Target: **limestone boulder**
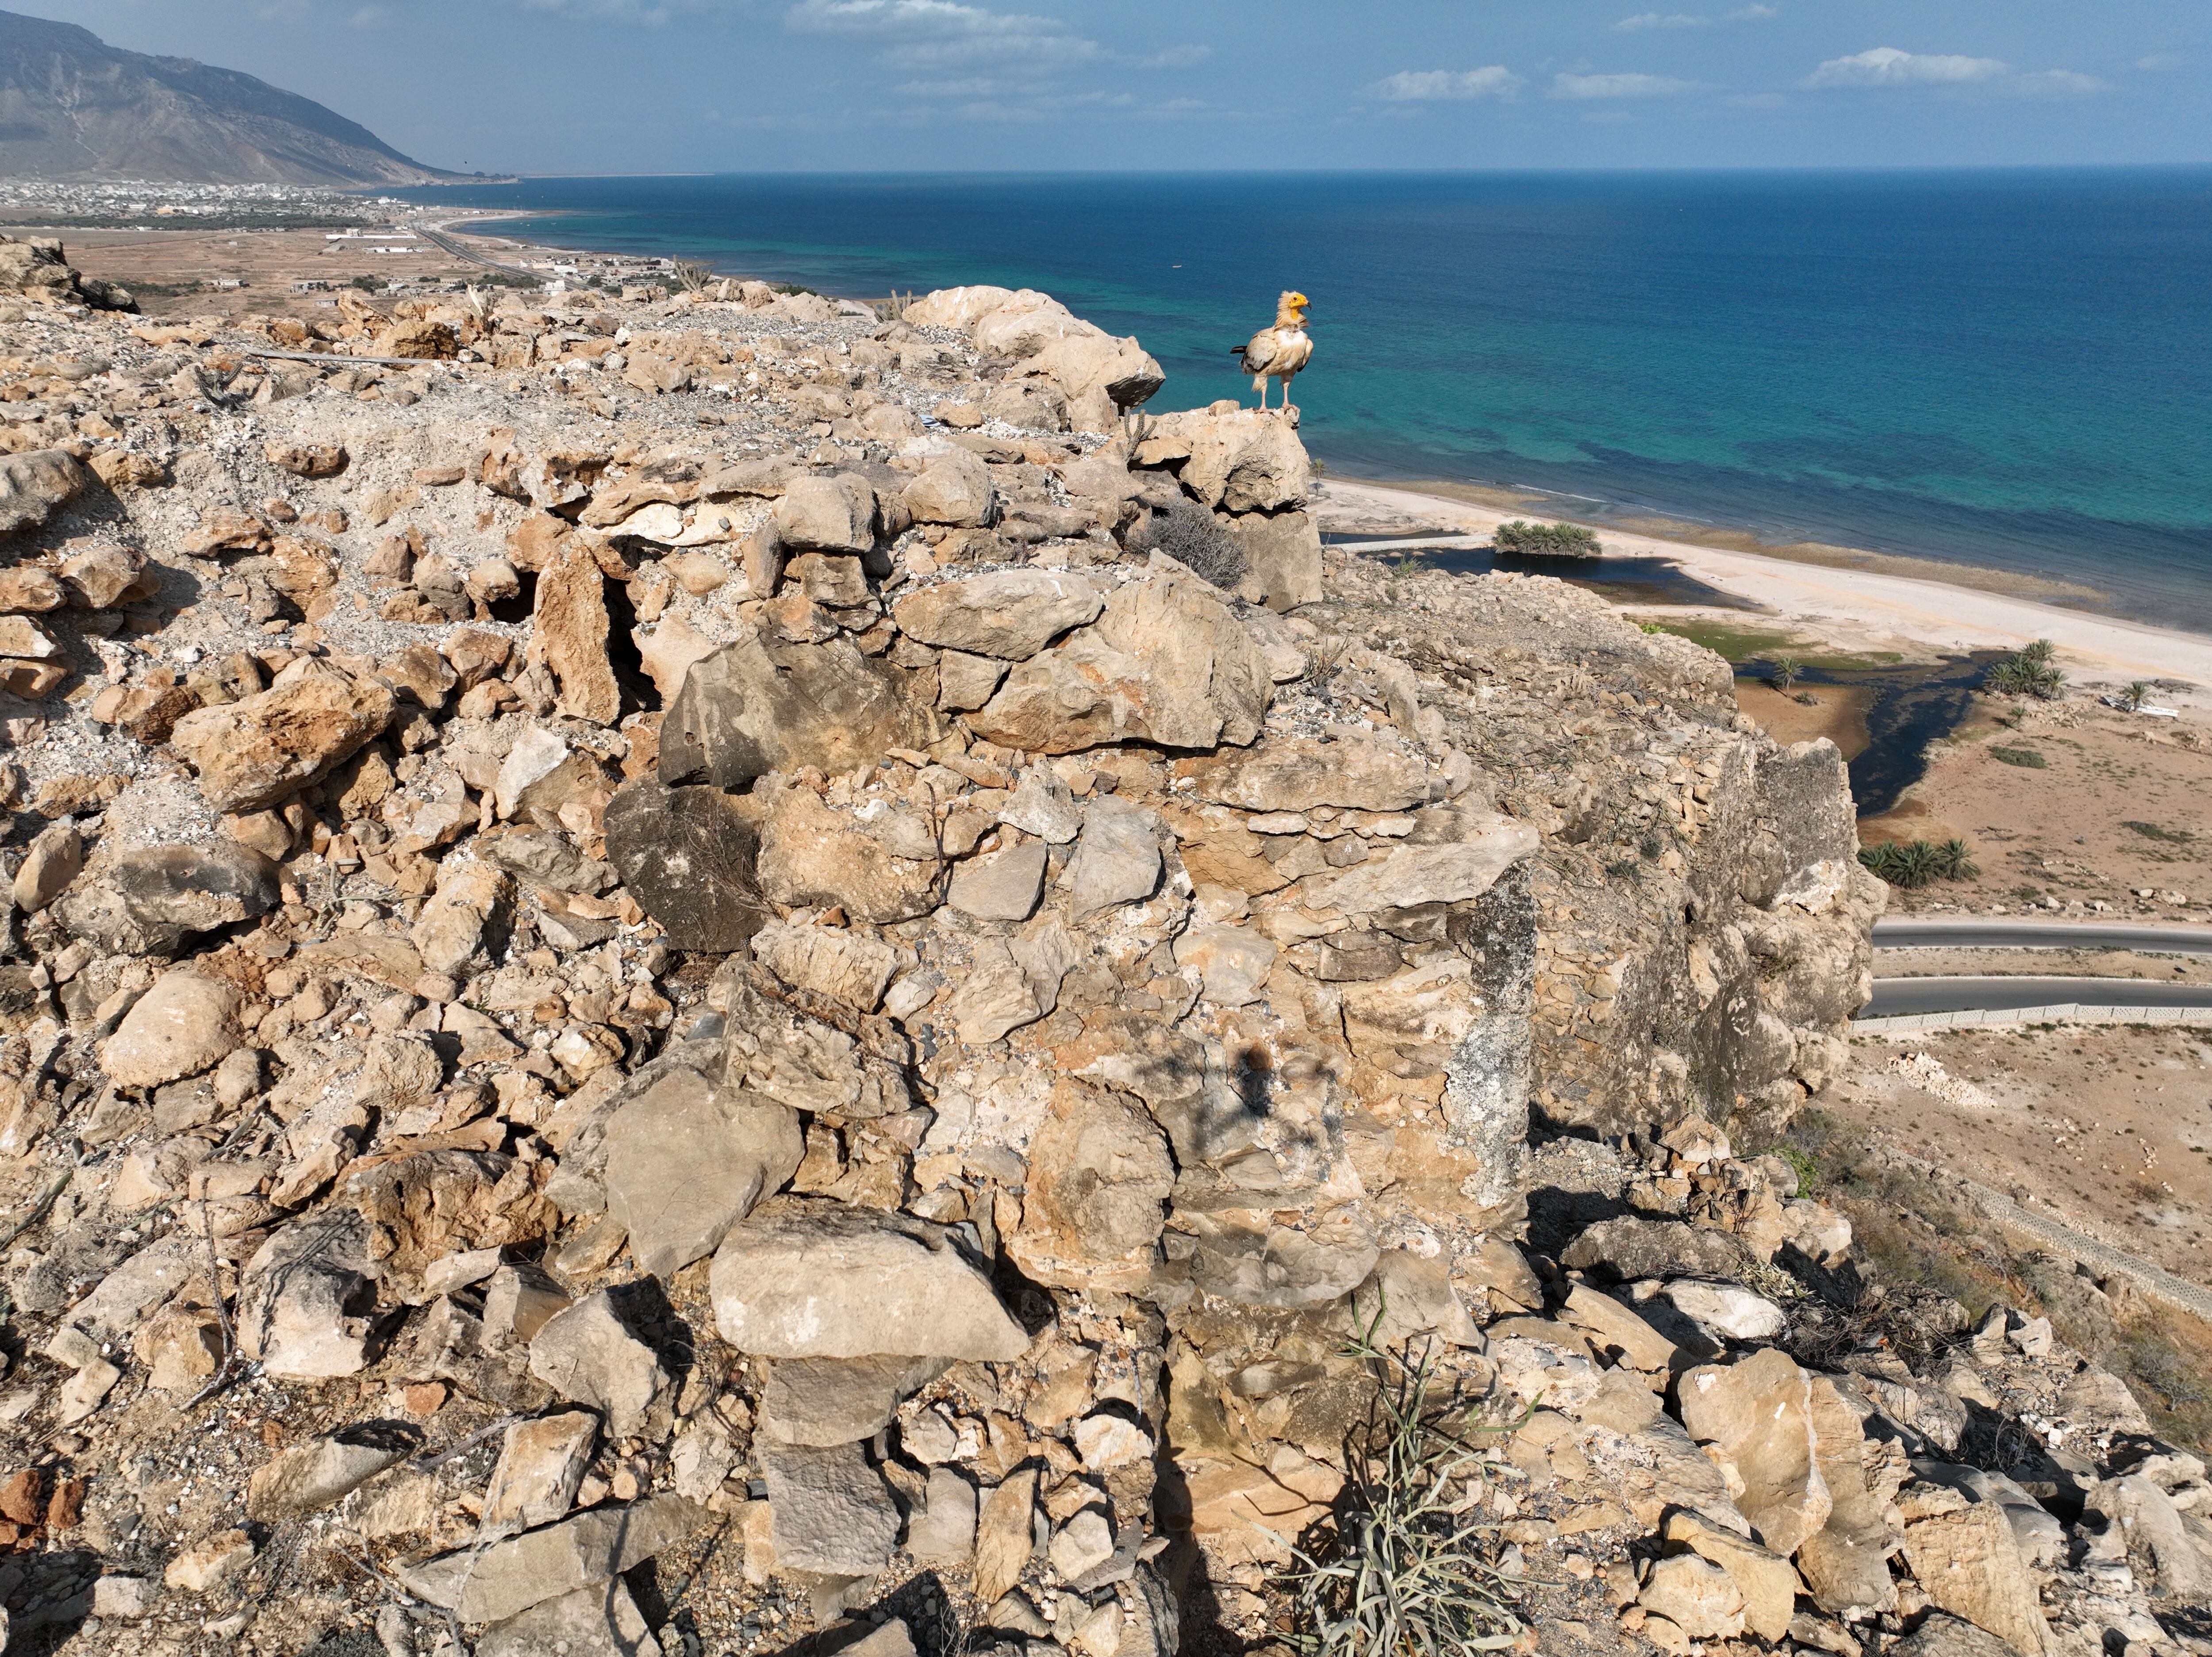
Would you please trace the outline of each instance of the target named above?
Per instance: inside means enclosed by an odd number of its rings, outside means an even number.
[[[627,1228],[631,1253],[641,1269],[665,1280],[688,1265],[713,1253],[732,1225],[791,1179],[805,1154],[805,1142],[797,1114],[786,1108],[719,1088],[695,1071],[675,1068],[618,1108],[605,1131],[605,1185],[609,1213]]]
[[[274,440],[264,446],[264,456],[270,464],[297,476],[312,479],[334,476],[343,470],[350,459],[349,453],[343,443],[295,444]]]
[[[937,1377],[946,1366],[944,1359],[896,1357],[780,1360],[773,1363],[762,1398],[761,1429],[777,1442],[820,1448],[856,1443],[870,1439],[890,1424],[903,1399]]]
[[[0,537],[44,524],[53,512],[72,501],[93,483],[93,474],[69,452],[52,447],[0,456]]]
[[[52,823],[33,839],[15,875],[10,892],[16,908],[33,914],[46,908],[67,888],[82,869],[84,847],[82,837],[70,823]]]
[[[1352,917],[1385,909],[1410,909],[1427,902],[1466,902],[1498,885],[1498,877],[1536,849],[1541,838],[1533,826],[1486,811],[1464,830],[1474,837],[1448,845],[1401,845],[1340,875],[1315,893],[1311,904]]]
[[[266,691],[185,713],[173,728],[170,744],[198,773],[201,792],[211,807],[223,812],[250,812],[280,804],[296,791],[323,778],[386,729],[398,708],[392,688],[371,676],[354,678],[305,658]]]
[[[773,913],[760,893],[757,873],[758,832],[721,789],[712,786],[668,787],[649,780],[629,784],[610,799],[604,818],[607,859],[621,876],[623,883],[677,948],[723,953],[741,949]]]
[[[1682,1425],[1729,1477],[1729,1489],[1741,1488],[1735,1504],[1769,1551],[1786,1557],[1825,1527],[1834,1505],[1815,1458],[1809,1377],[1784,1350],[1766,1348],[1732,1364],[1701,1366],[1684,1375],[1678,1384]]]
[[[483,1548],[469,1548],[400,1569],[400,1581],[415,1596],[471,1624],[501,1624],[548,1601],[606,1584],[689,1536],[712,1518],[707,1510],[678,1496],[662,1494],[627,1505],[607,1504]],[[550,1641],[544,1644],[512,1643],[511,1652],[557,1650]]]
[[[249,1517],[263,1522],[294,1518],[325,1508],[419,1449],[422,1437],[417,1429],[394,1423],[369,1421],[287,1449],[254,1472],[248,1484],[246,1504]]]
[[[1902,1554],[1933,1607],[1966,1621],[2004,1642],[2019,1657],[2042,1657],[2048,1639],[2038,1586],[2019,1549],[2002,1508],[1991,1502],[1972,1502],[1951,1511],[1926,1516],[1905,1526]]]
[[[1095,621],[1106,606],[1097,586],[1078,574],[1042,569],[1016,569],[944,582],[906,595],[894,606],[894,616],[902,632],[927,645],[1010,661],[1026,661],[1073,628]]]
[[[1431,768],[1417,752],[1379,738],[1346,735],[1334,738],[1298,737],[1273,738],[1247,752],[1225,753],[1185,763],[1181,770],[1193,779],[1198,799],[1259,813],[1303,812],[1320,806],[1394,813],[1423,804],[1430,797]]]
[[[627,1315],[629,1299],[604,1289],[550,1317],[529,1343],[530,1372],[551,1387],[558,1397],[587,1405],[600,1413],[610,1434],[619,1438],[637,1434],[668,1379],[653,1348],[634,1332]]]
[[[235,1321],[240,1349],[270,1375],[286,1378],[319,1379],[357,1373],[369,1363],[374,1338],[375,1285],[368,1222],[349,1209],[336,1208],[304,1217],[282,1227],[249,1259],[241,1278]]]
[[[843,1003],[862,1012],[875,1012],[899,962],[896,950],[872,932],[844,927],[792,925],[778,922],[765,927],[752,939],[752,956],[786,983]]]
[[[899,1514],[883,1476],[869,1465],[861,1444],[821,1448],[770,1442],[757,1448],[767,1485],[775,1556],[781,1568],[842,1577],[872,1575],[888,1564],[900,1530]]]
[[[540,1657],[543,1653],[558,1653],[562,1657],[664,1657],[664,1650],[625,1582],[617,1579],[603,1585],[579,1587],[540,1602],[514,1616],[486,1628],[473,1647],[477,1657]]]
[[[588,1411],[568,1411],[517,1423],[505,1429],[501,1455],[487,1489],[482,1521],[483,1533],[495,1538],[560,1520],[570,1511],[590,1464],[599,1431],[599,1417]]]
[[[1178,476],[1182,487],[1206,507],[1235,514],[1276,512],[1304,505],[1311,492],[1310,464],[1293,424],[1275,413],[1217,407],[1162,416],[1136,450],[1137,464],[1150,467],[1181,463]]]
[[[935,909],[941,897],[944,865],[938,854],[934,831],[925,822],[895,811],[868,821],[836,810],[804,786],[793,786],[776,795],[761,837],[757,868],[763,892],[779,904],[839,906],[854,920],[881,925],[918,917]]]
[[[1029,1338],[1000,1304],[963,1236],[954,1229],[899,1214],[853,1208],[838,1202],[781,1198],[763,1205],[730,1229],[714,1258],[709,1283],[718,1331],[737,1350],[774,1358],[924,1357],[1003,1362],[1021,1355]]]
[[[977,857],[960,866],[951,879],[947,901],[953,908],[977,920],[1018,921],[1026,920],[1036,910],[1041,894],[1048,861],[1048,847],[1041,841],[1030,841],[1019,846]]]
[[[1153,1275],[1157,1247],[1176,1174],[1166,1137],[1149,1114],[1126,1096],[1065,1081],[1054,1089],[1048,1118],[1031,1142],[1030,1183],[1020,1229],[1006,1241],[1009,1254],[1033,1280],[1051,1285],[1124,1291],[1142,1287]]]
[[[351,1206],[368,1224],[368,1247],[380,1263],[380,1282],[387,1298],[418,1305],[440,1293],[435,1274],[456,1255],[538,1244],[552,1229],[558,1217],[537,1187],[543,1171],[500,1153],[446,1149],[422,1150],[377,1161],[345,1176],[336,1199]],[[392,1057],[404,1054],[428,1056],[428,1081],[414,1096],[424,1100],[436,1085],[437,1063],[428,1045],[380,1035],[351,1089],[356,1098],[393,1117],[408,1101],[386,1085]]]
[[[1734,1638],[1746,1630],[1744,1600],[1734,1580],[1722,1567],[1693,1553],[1682,1553],[1655,1562],[1639,1594],[1638,1604],[1650,1615],[1665,1618],[1693,1640]]]
[[[1251,513],[1230,520],[1227,532],[1244,557],[1247,573],[1239,586],[1240,595],[1277,612],[1317,602],[1323,597],[1322,544],[1317,525],[1305,512],[1294,510],[1271,513]]]
[[[558,687],[560,711],[569,717],[603,725],[614,725],[621,713],[622,695],[611,663],[608,645],[610,619],[605,595],[605,577],[581,532],[566,538],[566,550],[550,561],[539,575],[535,590],[530,654],[552,674]]]
[[[1118,338],[1099,332],[1065,334],[1043,344],[1036,355],[1035,366],[1053,378],[1068,397],[1072,408],[1082,406],[1088,393],[1101,392],[1116,412],[1146,404],[1164,384],[1165,374],[1158,362],[1132,337]]]
[[[878,506],[874,490],[866,479],[848,473],[828,476],[802,476],[793,479],[774,507],[774,519],[784,545],[800,551],[811,550],[856,555],[870,551],[874,546]]]
[[[981,284],[934,290],[906,307],[901,319],[914,327],[945,327],[965,332],[982,317],[1014,298],[1014,292],[1002,287]]]
[[[1079,922],[1113,907],[1148,899],[1158,887],[1163,868],[1160,837],[1163,831],[1159,815],[1146,806],[1111,795],[1092,801],[1083,811],[1083,826],[1065,875],[1072,918]]]
[[[1099,621],[1015,666],[988,705],[969,717],[970,725],[994,742],[1058,755],[1119,742],[1146,741],[1170,748],[1203,749],[1253,742],[1272,698],[1273,679],[1258,644],[1208,586],[1192,577],[1162,571],[1125,583],[1109,595]]]
[[[665,785],[705,782],[722,789],[740,789],[769,771],[792,772],[811,766],[833,775],[876,764],[892,747],[926,748],[936,735],[934,715],[901,669],[863,653],[841,636],[817,645],[782,645],[757,637],[726,646],[692,665],[660,729],[659,780]]]
[[[212,1069],[244,1040],[237,1022],[242,998],[236,986],[182,968],[168,972],[134,1004],[116,1032],[100,1047],[101,1064],[111,1079],[121,1086],[151,1088]]]
[[[963,449],[956,449],[933,458],[900,494],[907,510],[915,523],[972,527],[988,525],[994,519],[995,503],[994,489],[988,469],[978,457]]]

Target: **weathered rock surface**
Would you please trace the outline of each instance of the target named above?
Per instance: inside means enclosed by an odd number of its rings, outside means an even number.
[[[627,1229],[630,1251],[641,1269],[663,1279],[713,1253],[732,1225],[744,1217],[762,1197],[781,1187],[797,1170],[805,1151],[798,1115],[786,1108],[725,1090],[694,1071],[678,1069],[665,1075],[617,1110],[605,1132],[608,1212]]]
[[[252,811],[280,804],[301,787],[320,780],[386,728],[396,710],[392,690],[375,679],[349,679],[339,673],[308,673],[240,701],[188,713],[176,722],[171,744],[198,771],[202,792],[211,808],[227,812]]]
[[[780,1199],[731,1227],[714,1258],[712,1284],[717,1327],[724,1339],[740,1350],[775,1358],[860,1357],[882,1355],[1004,1361],[1020,1353],[1028,1341],[954,1236],[941,1226],[819,1202]]]

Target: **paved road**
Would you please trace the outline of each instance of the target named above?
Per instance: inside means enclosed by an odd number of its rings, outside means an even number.
[[[502,264],[491,260],[464,243],[438,229],[418,222],[413,231],[455,257],[507,276],[521,278],[535,283],[541,283],[546,279],[544,273]]]
[[[2212,956],[2212,926],[2046,920],[2013,920],[2007,918],[1973,917],[1957,919],[1887,918],[1876,923],[1872,939],[1876,949],[1935,948],[2114,949]]]
[[[2212,985],[2112,978],[2069,977],[1954,977],[1876,978],[1871,1001],[1856,1015],[1860,1018],[1974,1011],[1991,1011],[2064,1005],[2212,1008]]]

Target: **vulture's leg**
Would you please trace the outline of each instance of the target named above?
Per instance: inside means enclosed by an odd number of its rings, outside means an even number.
[[[1267,378],[1264,373],[1255,377],[1255,389],[1259,399],[1260,409],[1264,411],[1268,408],[1267,393]]]

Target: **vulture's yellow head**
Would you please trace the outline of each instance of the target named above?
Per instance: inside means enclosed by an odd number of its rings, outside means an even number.
[[[1305,313],[1310,305],[1307,296],[1297,291],[1284,291],[1279,300],[1278,325],[1303,328],[1306,320]]]

